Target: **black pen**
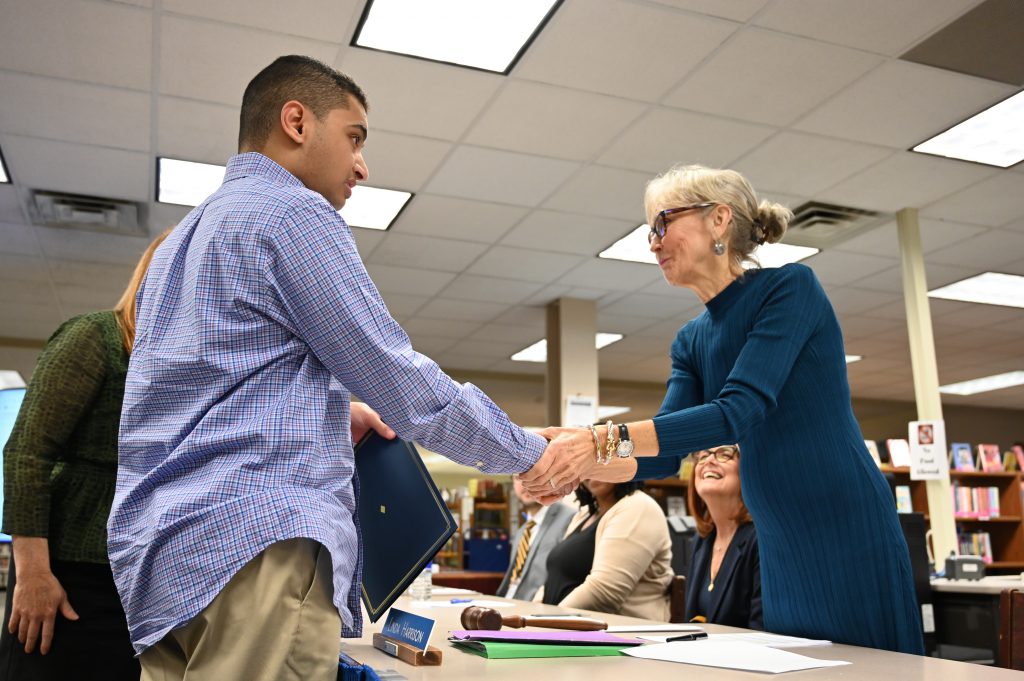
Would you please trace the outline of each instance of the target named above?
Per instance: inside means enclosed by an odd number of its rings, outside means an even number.
[[[674,637],[668,637],[665,642],[690,641],[705,639],[709,636],[706,632],[693,632]]]

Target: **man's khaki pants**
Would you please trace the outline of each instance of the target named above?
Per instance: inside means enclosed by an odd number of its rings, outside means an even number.
[[[142,681],[258,681],[313,680],[334,681],[337,677],[341,625],[339,614],[332,601],[332,566],[329,551],[316,541],[300,538],[274,543],[242,568],[204,610],[184,626],[172,631],[141,655]]]

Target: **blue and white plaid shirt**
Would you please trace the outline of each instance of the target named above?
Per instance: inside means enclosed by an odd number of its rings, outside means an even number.
[[[350,428],[350,390],[366,400],[400,436],[486,472],[519,472],[529,469],[544,450],[544,439],[519,428],[474,385],[454,383],[433,361],[412,349],[408,336],[392,318],[360,260],[349,228],[329,203],[273,161],[255,152],[232,157],[221,188],[184,219],[156,252],[139,298],[136,337],[128,374],[120,431],[117,488],[109,523],[109,556],[135,648],[141,652],[201,612],[239,569],[272,543],[295,537],[309,537],[327,546],[333,561],[334,600],[343,621],[343,635],[360,635],[359,583],[361,576],[360,538],[355,516],[354,465]]]

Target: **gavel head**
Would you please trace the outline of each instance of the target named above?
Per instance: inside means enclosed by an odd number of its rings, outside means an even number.
[[[478,606],[470,606],[465,608],[461,615],[461,622],[463,627],[467,630],[500,630],[502,627],[502,616],[497,610]]]

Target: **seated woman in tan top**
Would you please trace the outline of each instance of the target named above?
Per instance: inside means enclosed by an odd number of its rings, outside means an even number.
[[[637,491],[642,482],[610,483],[586,480],[575,492],[582,508],[567,528],[565,539],[550,552],[547,563],[548,572],[547,581],[534,600],[563,606],[665,621],[669,619],[669,601],[667,590],[673,575],[671,567],[671,544],[664,513],[655,501],[645,493]]]

